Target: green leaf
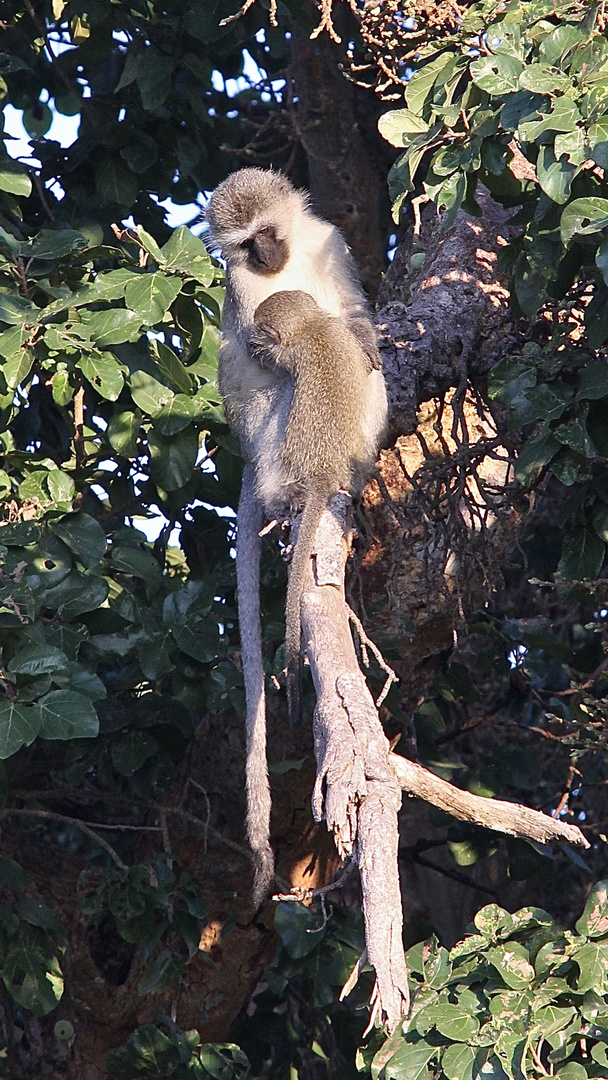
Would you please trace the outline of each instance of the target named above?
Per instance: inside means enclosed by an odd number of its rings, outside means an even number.
[[[59,915],[40,900],[30,897],[25,897],[16,904],[15,909],[21,918],[32,925],[46,929],[58,935],[62,933],[62,924]]]
[[[124,374],[118,361],[108,354],[102,355],[97,355],[82,356],[78,362],[78,366],[88,381],[99,393],[105,400],[116,401],[122,390],[124,383]]]
[[[525,443],[519,453],[515,468],[516,477],[523,484],[528,483],[536,471],[550,462],[559,449],[561,444],[554,436],[550,430],[546,429]]]
[[[593,362],[581,369],[579,376],[579,383],[577,395],[578,399],[594,400],[608,396],[608,363],[605,361]]]
[[[0,855],[0,882],[4,885],[12,889],[24,889],[27,883],[27,878],[21,866],[8,855]]]
[[[300,904],[279,903],[276,909],[274,925],[284,948],[292,959],[300,959],[310,953],[323,939],[325,935],[325,929],[323,919],[309,909]]]
[[[608,285],[608,240],[603,240],[597,250],[595,260],[597,266],[603,278],[604,283]]]
[[[533,269],[525,257],[519,257],[516,267],[513,280],[515,293],[523,314],[529,319],[533,319],[546,300],[547,292],[547,281],[544,275]]]
[[[133,340],[138,336],[141,328],[141,318],[137,313],[126,308],[112,308],[107,310],[92,313],[82,312],[82,327],[99,348],[103,348]]]
[[[150,992],[160,993],[179,983],[184,971],[184,961],[167,949],[163,949],[159,954],[145,969],[138,983],[137,989],[140,996]]]
[[[555,1080],[588,1080],[589,1074],[586,1069],[581,1063],[569,1062],[555,1074]]]
[[[39,949],[27,947],[27,944],[9,949],[4,961],[3,981],[12,998],[20,1005],[38,1016],[44,1016],[55,1009],[63,993],[63,979],[56,959],[50,955],[46,960],[39,955]]]
[[[479,1021],[475,1015],[460,1003],[456,1004],[440,1001],[433,1009],[433,1019],[435,1026],[439,1032],[452,1041],[459,1042],[466,1042],[474,1036],[479,1028]]]
[[[497,400],[509,404],[527,389],[535,386],[537,375],[536,370],[530,366],[528,362],[510,357],[506,357],[498,362],[491,370],[488,381],[488,392],[491,400]]]
[[[172,349],[162,342],[155,340],[150,340],[149,345],[151,355],[158,365],[159,369],[169,382],[179,391],[185,394],[191,394],[195,388],[194,380]]]
[[[478,1073],[475,1067],[476,1053],[474,1047],[457,1043],[445,1048],[441,1060],[441,1065],[447,1080],[474,1080]]]
[[[52,378],[52,394],[54,402],[59,406],[67,406],[71,401],[74,394],[74,389],[71,384],[69,374],[67,370],[58,370]]]
[[[556,134],[554,142],[554,151],[556,158],[560,158],[563,154],[567,156],[572,165],[578,166],[583,164],[587,156],[585,147],[584,132],[582,129],[577,127],[571,132]]]
[[[519,78],[519,87],[539,94],[553,94],[566,92],[572,85],[572,80],[554,68],[542,63],[531,63],[524,68]]]
[[[52,531],[63,540],[74,553],[85,568],[91,568],[97,565],[105,553],[107,544],[105,532],[96,520],[81,510],[76,513],[69,515],[51,523]]]
[[[142,549],[138,546],[116,543],[112,545],[111,557],[112,565],[116,570],[141,577],[147,582],[148,586],[152,585],[156,587],[160,586],[162,573],[160,565],[150,550]]]
[[[586,425],[586,414],[575,418],[567,423],[560,425],[553,430],[553,434],[562,444],[567,446],[577,453],[590,458],[596,457],[597,453],[592,441],[587,432]]]
[[[414,1042],[414,1037],[410,1035],[402,1043],[386,1065],[385,1074],[386,1080],[426,1080],[429,1075],[429,1063],[433,1057],[438,1056],[438,1048],[428,1044],[424,1039],[418,1039]]]
[[[42,601],[45,606],[57,611],[63,618],[68,620],[86,612],[97,610],[104,602],[108,595],[109,587],[104,579],[73,571],[57,585],[45,591],[42,596]]]
[[[409,109],[417,115],[421,115],[429,97],[436,80],[442,71],[453,58],[447,50],[433,58],[415,71],[408,83],[405,90],[405,98]]]
[[[138,452],[138,440],[142,418],[141,414],[138,410],[113,413],[108,426],[107,435],[111,447],[121,456],[132,459],[136,457]]]
[[[130,384],[131,396],[136,405],[146,414],[150,416],[155,416],[163,406],[167,405],[174,397],[173,391],[143,370],[135,370],[130,377]]]
[[[148,437],[150,456],[150,474],[155,483],[164,491],[172,491],[181,488],[191,479],[198,453],[198,435],[195,429],[191,426],[168,439],[151,430]]]
[[[582,124],[582,116],[574,101],[568,97],[562,97],[554,100],[551,110],[547,112],[539,110],[538,114],[530,118],[522,119],[518,126],[518,140],[524,143],[534,143],[549,132],[556,132],[571,133]]]
[[[523,945],[517,942],[509,941],[507,944],[488,950],[488,959],[499,972],[505,983],[510,989],[523,989],[528,986],[535,973],[529,958],[529,952]]]
[[[35,324],[40,310],[29,301],[15,294],[4,292],[0,292],[0,320],[4,321],[19,328],[16,332],[22,335],[23,331],[21,324],[25,322]],[[6,355],[3,348],[1,354]]]
[[[536,166],[538,179],[541,187],[551,200],[561,205],[567,202],[570,196],[572,182],[579,169],[563,158],[557,160],[551,146],[547,145],[542,145],[539,150]]]
[[[579,968],[580,973],[577,982],[577,991],[583,993],[592,989],[602,994],[608,985],[608,943],[588,942],[572,955]]]
[[[602,168],[608,168],[608,117],[600,117],[596,123],[590,125],[587,137],[591,157],[594,162]]]
[[[585,309],[584,321],[589,345],[594,349],[599,349],[608,336],[608,290],[602,282],[596,289],[590,302]]]
[[[520,77],[524,67],[521,61],[509,55],[501,54],[497,55],[483,56],[471,64],[470,71],[473,82],[481,89],[492,95],[502,96],[511,92],[518,90]]]
[[[51,497],[56,505],[59,504],[71,504],[76,492],[75,482],[69,474],[60,469],[54,469],[49,471],[47,478],[47,484]],[[63,505],[63,509],[67,508]]]
[[[16,164],[4,162],[0,170],[0,190],[19,196],[29,197],[32,191],[32,183],[25,169],[21,168]]]
[[[577,198],[567,205],[561,215],[560,230],[562,243],[567,244],[575,235],[589,235],[603,230],[608,224],[608,199],[598,197]]]
[[[51,126],[53,118],[52,112],[47,104],[38,101],[34,106],[24,109],[22,117],[23,124],[28,134],[34,138],[39,138],[45,135]]]
[[[474,919],[474,925],[482,933],[491,937],[495,937],[498,933],[504,936],[512,931],[513,925],[513,920],[511,915],[507,911],[496,904],[488,904],[478,911]]]
[[[120,1080],[158,1080],[175,1075],[175,1071],[182,1061],[178,1046],[152,1024],[145,1024],[136,1029],[123,1046],[108,1051],[107,1060],[109,1075]]]
[[[69,740],[77,738],[95,738],[99,732],[99,721],[94,707],[89,698],[77,692],[66,690],[57,690],[49,693],[39,700],[36,707],[40,720],[40,737],[49,740]]]
[[[205,286],[210,285],[216,275],[214,267],[203,242],[184,225],[174,231],[170,239],[161,249],[162,262],[166,269],[183,273],[195,279]]]
[[[604,880],[597,883],[593,888],[586,903],[584,911],[576,924],[576,933],[592,938],[601,937],[608,933],[608,881]]]
[[[543,1006],[534,1009],[534,1023],[540,1027],[544,1038],[548,1038],[552,1035],[566,1028],[573,1020],[577,1014],[575,1009],[571,1007],[565,1008],[560,1008],[552,1004],[547,1006]]]
[[[182,651],[202,663],[211,663],[217,656],[219,648],[219,633],[217,624],[201,615],[191,615],[183,625],[173,626],[173,636]]]
[[[409,135],[422,133],[427,131],[429,126],[424,120],[409,109],[396,109],[383,114],[378,121],[378,129],[380,133],[391,145],[399,147],[407,145]]]
[[[571,50],[585,41],[585,35],[579,27],[564,23],[543,39],[540,45],[540,54],[546,64],[553,65],[559,61]]]
[[[57,672],[65,672],[69,667],[69,658],[59,649],[49,645],[30,645],[20,650],[9,663],[8,670],[16,674],[38,677],[44,674],[53,674]]]
[[[77,251],[87,249],[88,241],[84,235],[74,230],[61,229],[57,230],[43,229],[38,234],[29,253],[31,257],[43,260],[52,260],[61,258]]]
[[[4,701],[0,703],[0,760],[8,759],[23,746],[29,746],[38,735],[40,727],[40,719],[37,709],[32,707],[17,705],[11,702]]]
[[[170,278],[159,272],[140,275],[128,284],[125,293],[125,302],[128,308],[136,312],[144,325],[151,326],[161,321],[165,313],[180,292],[182,282],[178,277]]]
[[[136,200],[138,191],[137,178],[128,168],[115,159],[105,159],[98,167],[95,180],[97,193],[102,203],[106,205],[116,205],[123,209],[129,209]]]
[[[587,528],[578,528],[568,533],[564,540],[562,555],[557,570],[565,579],[573,581],[596,580],[604,560],[605,546],[594,530]]]
[[[563,413],[567,403],[562,396],[552,390],[547,383],[541,383],[538,387],[532,388],[526,392],[523,399],[528,403],[529,407],[526,411],[524,423],[535,419],[550,420],[559,418]]]
[[[141,226],[137,226],[134,231],[143,247],[146,252],[159,264],[163,263],[163,257],[161,253],[161,249],[152,236]]]
[[[170,436],[182,430],[193,420],[215,420],[221,423],[225,422],[221,405],[214,402],[220,397],[215,387],[203,386],[193,395],[178,394],[153,417],[154,428],[162,435]]]

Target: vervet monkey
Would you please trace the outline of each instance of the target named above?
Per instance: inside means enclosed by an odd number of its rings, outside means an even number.
[[[270,294],[282,290],[301,290],[311,295],[322,310],[343,320],[362,345],[369,360],[368,391],[364,424],[371,442],[385,423],[386,395],[374,330],[352,255],[338,229],[311,212],[308,195],[295,189],[286,177],[270,170],[252,168],[236,171],[218,186],[207,209],[207,221],[226,262],[227,285],[222,320],[222,337],[219,354],[219,383],[228,422],[240,441],[245,464],[238,514],[237,551],[237,592],[247,710],[247,832],[255,863],[254,902],[259,903],[269,890],[274,874],[274,861],[269,839],[271,801],[266,758],[266,724],[259,599],[260,532],[265,511],[273,517],[288,504],[280,455],[295,383],[286,369],[273,365],[263,367],[252,348],[253,317],[257,308]]]
[[[360,490],[367,479],[376,459],[382,430],[370,431],[366,424],[368,400],[369,362],[361,345],[340,319],[322,310],[311,296],[301,291],[281,291],[273,294],[259,305],[254,315],[255,343],[262,347],[262,365],[273,363],[293,376],[295,385],[279,459],[283,474],[283,492],[291,507],[303,509],[290,569],[286,608],[287,692],[292,723],[299,723],[301,710],[300,670],[301,602],[306,572],[320,521],[330,497],[341,489],[354,493]]]

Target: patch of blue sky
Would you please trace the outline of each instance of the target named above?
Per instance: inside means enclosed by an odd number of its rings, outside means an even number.
[[[243,52],[243,70],[242,75],[235,79],[225,79],[220,70],[213,70],[211,77],[212,85],[216,91],[226,94],[228,98],[233,98],[240,93],[252,88],[268,77],[264,69],[260,68],[246,48]],[[285,84],[285,79],[272,80],[271,86],[274,94],[278,97]],[[261,96],[263,100],[270,100],[269,92],[262,92]],[[265,40],[258,35],[257,41]]]

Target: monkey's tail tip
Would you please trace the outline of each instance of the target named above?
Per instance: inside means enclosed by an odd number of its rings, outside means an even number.
[[[252,891],[252,900],[255,907],[258,908],[268,896],[274,881],[275,874],[273,853],[269,846],[254,851],[254,879]]]

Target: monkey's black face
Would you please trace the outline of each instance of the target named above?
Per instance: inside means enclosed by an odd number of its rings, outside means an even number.
[[[274,225],[267,225],[254,234],[250,239],[245,242],[244,247],[247,253],[247,261],[250,268],[255,271],[269,274],[279,272],[286,264],[289,255],[287,243],[284,239],[278,238]]]

